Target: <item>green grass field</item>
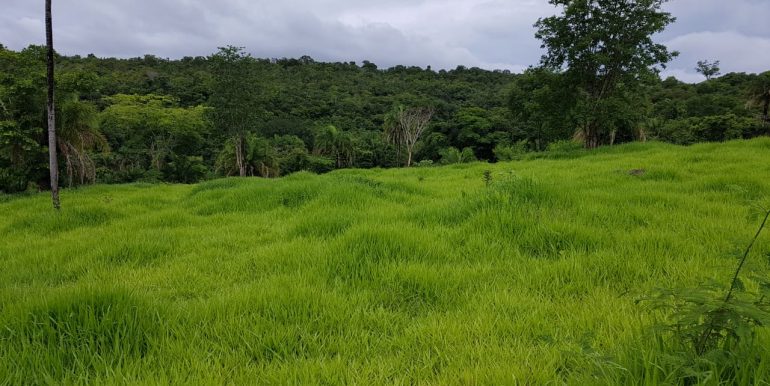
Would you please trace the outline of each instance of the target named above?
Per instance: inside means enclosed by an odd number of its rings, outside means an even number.
[[[321,176],[302,173],[279,179],[222,179],[195,185],[153,185],[99,186],[63,191],[63,211],[54,214],[47,194],[0,197],[0,384],[42,383],[241,384],[661,384],[682,382],[669,346],[654,337],[651,327],[662,315],[634,302],[656,288],[694,287],[714,279],[727,286],[740,254],[756,231],[760,217],[755,207],[770,203],[770,137],[756,140],[681,147],[656,143],[626,145],[519,162],[392,170],[349,170]],[[767,384],[770,374],[770,332],[759,329],[754,359],[732,376],[735,383]],[[748,260],[746,274],[769,275],[770,236],[762,235]],[[484,170],[491,170],[491,186],[483,180]],[[719,374],[703,383],[718,384]]]

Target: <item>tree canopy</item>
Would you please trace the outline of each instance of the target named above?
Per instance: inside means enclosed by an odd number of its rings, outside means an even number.
[[[728,73],[699,84],[686,84],[672,78],[660,79],[652,69],[632,83],[618,82],[612,98],[602,100],[593,114],[587,86],[576,82],[565,68],[537,67],[520,74],[459,66],[449,71],[400,66],[382,69],[371,63],[323,63],[308,57],[296,59],[252,59],[241,50],[231,49],[208,57],[190,57],[172,60],[150,56],[122,59],[57,55],[57,105],[61,175],[65,185],[143,181],[193,182],[222,175],[241,175],[234,149],[239,132],[243,134],[243,163],[245,175],[274,177],[302,170],[324,173],[337,168],[399,167],[407,164],[408,150],[387,140],[384,129],[394,118],[395,105],[408,109],[431,108],[434,114],[413,146],[413,165],[476,159],[487,161],[519,159],[527,152],[547,151],[552,143],[573,139],[587,117],[601,118],[600,143],[609,144],[641,139],[656,139],[682,144],[766,135],[766,75]],[[18,52],[0,48],[0,192],[11,192],[47,188],[47,168],[45,47],[31,46]],[[239,64],[228,79],[223,54]],[[227,103],[236,103],[231,115],[226,117]]]
[[[536,37],[542,40],[546,52],[541,61],[542,66],[557,71],[563,70],[566,81],[565,86],[573,89],[572,102],[568,112],[579,137],[583,139],[587,147],[595,147],[603,143],[612,143],[620,130],[632,130],[640,116],[638,107],[641,101],[639,87],[657,73],[657,66],[665,66],[677,53],[668,51],[666,47],[653,41],[653,35],[662,31],[675,20],[670,14],[661,10],[664,0],[549,0],[550,4],[561,7],[562,11],[560,15],[540,19],[535,25],[537,29]]]

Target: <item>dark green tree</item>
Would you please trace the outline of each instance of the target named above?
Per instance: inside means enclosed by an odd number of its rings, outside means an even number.
[[[233,143],[236,167],[240,176],[248,176],[248,165],[246,161],[247,146],[246,141],[247,134],[255,128],[257,119],[257,99],[258,95],[255,85],[254,67],[252,58],[239,47],[228,46],[220,48],[219,52],[210,57],[214,77],[212,94],[208,101],[212,109],[213,122],[216,128],[224,131],[234,139]]]
[[[666,0],[549,0],[550,4],[563,8],[560,15],[539,19],[535,25],[537,29],[536,37],[543,41],[542,47],[548,51],[541,59],[542,66],[558,70],[563,70],[568,82],[576,88],[571,114],[580,136],[589,149],[611,141],[611,137],[623,124],[616,119],[631,111],[629,104],[637,94],[640,83],[656,73],[655,65],[665,66],[676,54],[668,51],[664,45],[654,43],[651,36],[664,30],[675,18],[661,9]]]

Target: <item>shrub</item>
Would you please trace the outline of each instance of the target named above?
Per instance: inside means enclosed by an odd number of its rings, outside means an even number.
[[[468,147],[465,148],[461,151],[454,147],[450,147],[444,149],[439,152],[442,157],[440,163],[445,164],[452,164],[467,163],[477,161],[472,149]]]
[[[519,160],[523,159],[527,152],[527,148],[528,140],[522,140],[513,144],[507,145],[503,144],[499,144],[495,147],[493,151],[497,160],[500,161],[510,161]]]

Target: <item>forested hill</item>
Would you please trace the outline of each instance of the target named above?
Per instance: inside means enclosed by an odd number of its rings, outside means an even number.
[[[323,63],[304,57],[297,59],[249,59],[248,77],[238,84],[256,98],[251,111],[254,118],[245,145],[249,174],[273,177],[301,170],[323,172],[338,168],[392,167],[404,164],[404,153],[383,135],[383,128],[396,107],[429,107],[433,114],[428,130],[419,138],[414,157],[416,164],[451,163],[477,159],[493,161],[514,159],[529,151],[543,151],[550,147],[570,147],[575,130],[564,106],[568,102],[559,90],[567,89],[557,73],[533,69],[522,74],[461,67],[448,71],[399,66],[382,70],[372,63]],[[59,144],[65,185],[95,182],[116,183],[138,181],[194,182],[211,176],[237,174],[227,129],[213,125],[211,99],[217,85],[211,56],[168,60],[152,56],[130,59],[88,57],[57,57],[57,99]],[[621,119],[607,143],[643,139],[657,139],[682,144],[755,136],[768,131],[760,118],[762,106],[753,102],[752,86],[769,76],[733,73],[695,85],[681,83],[673,78],[648,80],[640,90],[627,119]],[[0,48],[0,191],[11,192],[46,186],[45,87],[44,47],[31,46],[19,52]]]

